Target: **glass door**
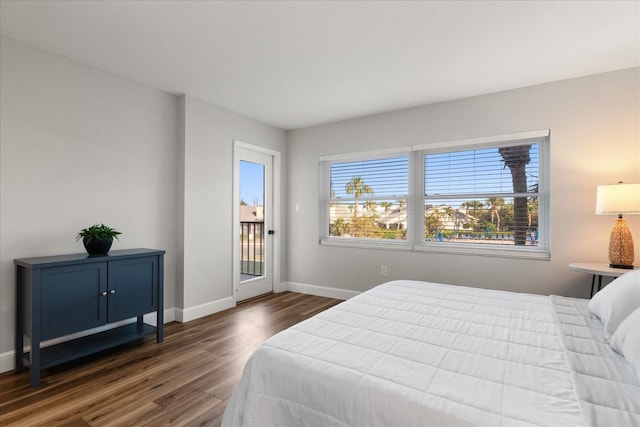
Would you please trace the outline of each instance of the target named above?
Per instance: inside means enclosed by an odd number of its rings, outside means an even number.
[[[236,198],[238,202],[236,219],[239,223],[239,233],[237,245],[235,266],[238,270],[234,287],[237,302],[273,291],[273,270],[272,266],[273,234],[273,188],[273,156],[268,154],[248,149],[244,147],[236,147],[236,163],[237,173]]]

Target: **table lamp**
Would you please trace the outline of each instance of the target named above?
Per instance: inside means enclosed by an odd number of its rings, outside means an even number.
[[[597,187],[596,210],[596,215],[618,215],[610,236],[609,245],[609,257],[610,267],[614,268],[633,269],[634,255],[634,247],[631,233],[622,214],[640,214],[640,184],[625,184],[620,182],[616,184],[606,185],[600,185]]]

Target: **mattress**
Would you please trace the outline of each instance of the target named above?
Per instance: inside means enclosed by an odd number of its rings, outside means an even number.
[[[598,319],[589,315],[586,300],[515,293],[413,281],[393,281],[376,287],[275,335],[258,348],[248,360],[237,388],[229,402],[223,418],[222,426],[570,426],[593,425],[640,425],[640,384],[629,364],[606,344]]]

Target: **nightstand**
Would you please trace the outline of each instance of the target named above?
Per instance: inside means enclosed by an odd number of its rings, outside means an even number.
[[[598,291],[600,291],[602,286],[602,278],[603,276],[616,278],[632,270],[631,269],[611,268],[608,263],[582,262],[578,262],[569,264],[569,269],[578,272],[592,274],[591,289],[591,297],[593,297],[596,278],[598,275]]]

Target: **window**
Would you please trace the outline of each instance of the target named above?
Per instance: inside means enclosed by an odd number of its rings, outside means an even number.
[[[320,161],[321,181],[321,243],[328,244],[385,247],[400,247],[413,250],[539,258],[549,258],[548,219],[548,130],[494,137],[410,147],[390,152],[366,153],[344,156],[325,156]]]
[[[408,157],[404,155],[371,160],[348,162],[336,162],[329,165],[330,171],[329,226],[328,235],[336,237],[379,239],[406,240],[406,206],[408,194]]]
[[[423,152],[424,178],[424,221],[425,241],[434,244],[455,244],[492,246],[504,250],[505,246],[536,251],[540,246],[540,140],[524,140],[482,147],[448,149],[441,152],[437,150]]]

